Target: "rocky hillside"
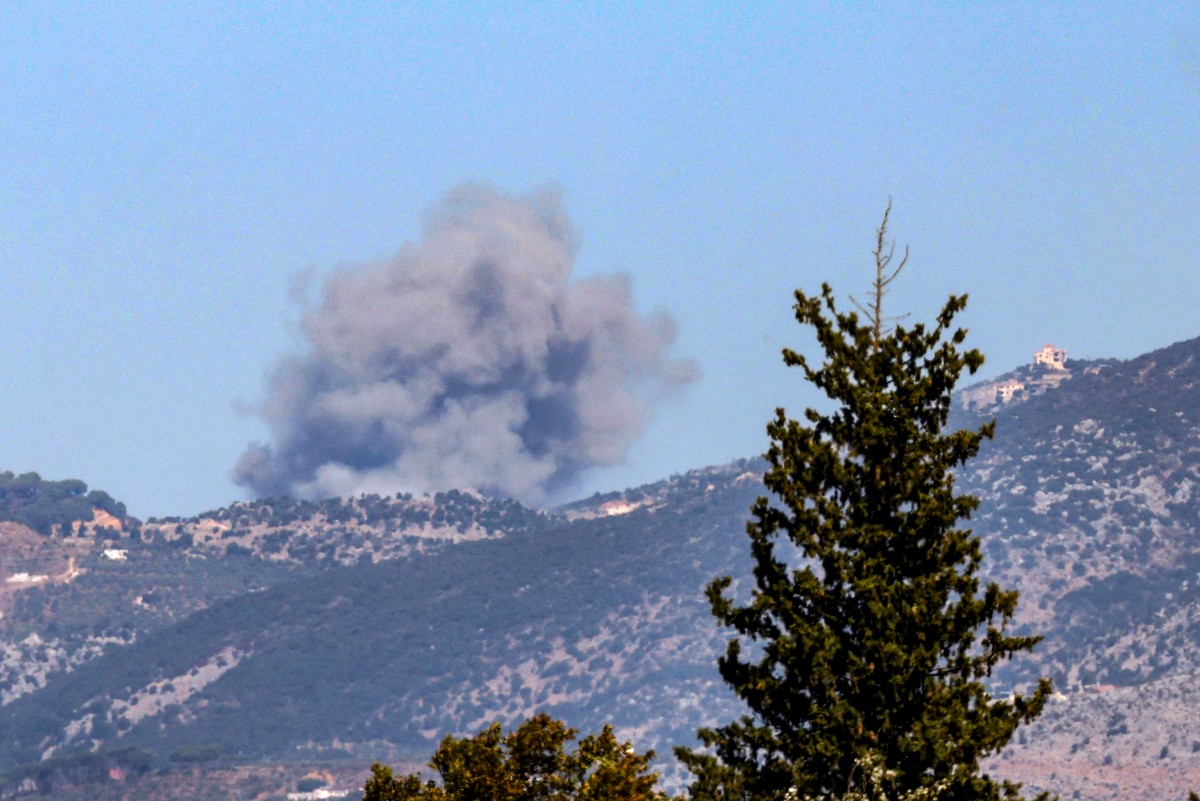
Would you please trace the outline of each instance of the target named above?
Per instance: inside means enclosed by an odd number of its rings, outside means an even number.
[[[1148,797],[1155,789],[1173,788],[1175,798],[1186,796],[1185,787],[1200,787],[1200,727],[1189,712],[1200,695],[1200,388],[1200,340],[1191,340],[1124,362],[1069,363],[1073,376],[1051,391],[977,412],[962,412],[955,422],[968,425],[991,413],[998,421],[996,438],[962,477],[966,488],[983,499],[974,524],[985,536],[991,570],[1000,580],[1023,590],[1022,622],[1048,636],[1032,658],[1001,672],[1001,682],[1018,682],[1037,673],[1052,676],[1062,695],[1026,737],[1029,747],[1014,749],[1006,765],[1069,797],[1112,798]]]
[[[554,515],[529,509],[510,499],[489,499],[473,491],[453,491],[418,497],[408,494],[386,497],[367,495],[349,499],[333,498],[318,502],[278,498],[241,503],[188,518],[150,519],[141,531],[144,540],[165,542],[188,548],[191,552],[211,556],[240,555],[303,566],[315,562],[345,564],[392,559],[435,550],[441,545],[502,536],[506,534],[543,529],[554,520]]]
[[[702,586],[715,574],[747,575],[744,521],[763,465],[752,461],[687,473],[647,487],[602,495],[552,511],[537,511],[463,491],[430,497],[363,498],[312,503],[261,500],[191,517],[43,535],[12,522],[0,530],[4,569],[45,579],[7,587],[0,685],[0,769],[8,772],[1,793],[38,795],[37,766],[123,751],[162,769],[203,753],[214,773],[249,764],[347,764],[377,758],[420,761],[446,731],[469,733],[495,718],[509,721],[543,708],[586,730],[612,719],[624,735],[665,755],[673,744],[692,742],[694,727],[736,715],[736,706],[715,675],[714,658],[722,642],[702,599]],[[1197,339],[1125,362],[1067,363],[1069,374],[1001,403],[959,404],[957,426],[997,420],[997,436],[958,480],[983,501],[972,524],[984,539],[991,575],[1022,590],[1021,627],[1047,635],[1036,653],[996,675],[997,693],[1049,674],[1060,692],[1045,716],[993,764],[993,770],[1071,798],[1186,797],[1185,787],[1200,787],[1200,725],[1188,714],[1200,692],[1200,345]],[[137,796],[128,779],[93,781],[90,793]],[[42,790],[64,792],[74,773],[43,768]]]
[[[16,697],[0,711],[0,754],[7,755],[13,776],[26,776],[20,765],[94,748],[134,747],[166,757],[213,745],[224,758],[405,758],[428,753],[445,731],[471,731],[494,719],[515,720],[543,707],[589,729],[610,718],[641,743],[668,746],[691,737],[696,724],[733,711],[707,659],[719,645],[718,632],[708,622],[701,595],[703,584],[716,573],[746,571],[738,530],[746,508],[759,490],[754,466],[741,464],[690,473],[619,497],[606,496],[504,531],[504,537],[467,538],[436,553],[419,552],[375,563],[362,559],[343,565],[333,558],[325,568],[220,600],[176,623],[152,627],[94,660],[48,675],[44,688]],[[206,555],[204,543],[187,542],[185,531],[166,543],[150,535],[129,548],[127,560],[107,566],[135,582],[144,574],[138,564],[174,552],[175,562],[250,566],[276,563],[257,556]]]
[[[277,499],[244,503],[186,518],[140,521],[117,508],[105,493],[87,492],[83,482],[46,482],[28,473],[43,485],[70,485],[84,488],[65,497],[66,504],[40,503],[45,517],[68,519],[65,528],[56,523],[39,532],[20,522],[28,516],[0,506],[0,547],[0,705],[42,687],[52,673],[74,667],[116,645],[130,643],[140,635],[178,621],[214,603],[336,566],[433,553],[449,544],[544,528],[554,517],[508,500],[485,499],[475,493],[453,491],[423,498],[367,496],[314,503]],[[89,497],[103,500],[103,506],[75,503]]]

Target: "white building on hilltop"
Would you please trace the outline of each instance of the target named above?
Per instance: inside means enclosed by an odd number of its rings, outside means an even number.
[[[1033,367],[1038,369],[1031,370],[1018,368],[1016,373],[1020,378],[1010,378],[984,382],[961,391],[957,395],[959,403],[967,410],[983,410],[1029,399],[1054,389],[1073,376],[1067,365],[1067,350],[1048,344],[1034,353]]]
[[[1043,365],[1055,371],[1062,371],[1066,369],[1065,363],[1067,358],[1067,351],[1064,349],[1056,348],[1051,344],[1046,344],[1041,350],[1034,353],[1034,366]]]

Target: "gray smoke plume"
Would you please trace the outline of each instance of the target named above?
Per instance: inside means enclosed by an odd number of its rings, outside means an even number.
[[[571,279],[575,237],[555,194],[511,197],[472,185],[456,190],[428,218],[421,243],[404,248],[392,262],[338,271],[324,285],[319,303],[304,313],[301,325],[309,352],[281,362],[272,376],[261,412],[271,428],[272,445],[251,445],[234,467],[234,480],[261,496],[315,497],[470,487],[535,502],[569,485],[586,468],[618,463],[647,420],[653,398],[695,378],[694,365],[667,357],[675,326],[665,313],[646,319],[633,309],[627,277]]]

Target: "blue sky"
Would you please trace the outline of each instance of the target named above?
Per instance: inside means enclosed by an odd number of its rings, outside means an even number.
[[[1026,361],[1046,341],[1068,348],[1073,357],[1128,357],[1199,334],[1197,255],[1200,251],[1200,7],[1193,3],[1122,4],[653,4],[164,4],[33,4],[7,9],[0,25],[0,271],[5,382],[0,398],[0,468],[82,479],[126,502],[136,515],[190,514],[243,497],[228,475],[247,444],[268,437],[253,409],[277,360],[303,349],[293,297],[297,275],[386,259],[420,236],[424,213],[465,180],[513,193],[555,187],[580,235],[576,275],[630,274],[638,309],[671,313],[680,332],[671,354],[698,362],[701,379],[663,402],[624,464],[587,475],[577,492],[621,487],[764,450],[763,426],[776,404],[797,412],[816,398],[777,358],[781,346],[812,347],[790,316],[791,290],[830,281],[840,293],[862,292],[869,277],[871,236],[889,195],[894,199],[892,233],[913,255],[890,308],[928,319],[949,292],[971,293],[966,321],[992,375]]]

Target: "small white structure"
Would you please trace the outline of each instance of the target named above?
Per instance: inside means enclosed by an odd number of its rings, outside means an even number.
[[[291,792],[287,794],[288,801],[324,801],[327,799],[338,799],[347,797],[351,794],[349,790],[337,790],[322,788],[316,790],[307,792]]]
[[[1066,369],[1065,364],[1067,357],[1067,350],[1060,348],[1056,348],[1051,344],[1046,344],[1042,349],[1034,353],[1034,366],[1043,365],[1052,370],[1059,371],[1063,371]]]
[[[1004,403],[1008,403],[1012,401],[1015,395],[1025,390],[1025,384],[1019,381],[1013,380],[1007,380],[996,385],[996,397],[999,402]]]
[[[123,549],[105,549],[102,553],[103,557],[113,561],[127,561],[127,551]]]
[[[30,574],[26,572],[19,572],[11,575],[6,579],[6,583],[11,584],[36,584],[45,582],[49,580],[49,576],[42,574]]]

